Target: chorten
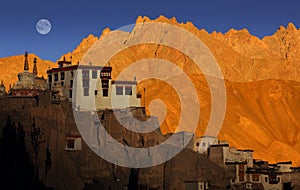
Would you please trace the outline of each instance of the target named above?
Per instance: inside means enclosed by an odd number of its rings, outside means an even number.
[[[24,71],[18,74],[18,80],[14,86],[12,88],[12,96],[37,96],[41,90],[45,90],[47,89],[47,85],[46,80],[37,76],[37,61],[35,57],[34,61],[33,72],[29,72],[28,55],[27,51],[26,50],[24,57]]]

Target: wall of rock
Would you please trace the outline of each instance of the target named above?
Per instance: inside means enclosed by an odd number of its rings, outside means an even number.
[[[165,163],[152,167],[140,169],[133,169],[119,166],[109,163],[98,156],[87,146],[83,140],[81,150],[77,151],[66,151],[67,141],[67,136],[72,135],[79,135],[74,118],[71,103],[62,101],[54,103],[50,101],[50,93],[46,92],[41,94],[39,98],[4,98],[0,99],[0,137],[3,137],[2,129],[5,125],[9,116],[12,123],[21,123],[25,132],[25,143],[31,159],[34,160],[35,156],[32,146],[31,139],[31,129],[34,117],[36,126],[42,130],[40,149],[38,155],[38,164],[39,178],[47,187],[51,187],[55,189],[91,189],[95,188],[108,189],[118,189],[127,185],[143,184],[154,189],[185,189],[185,181],[208,181],[212,186],[221,187],[225,187],[225,174],[223,169],[215,164],[205,157],[186,149],[172,159]],[[98,113],[100,121],[104,124],[106,129],[111,136],[121,143],[134,147],[145,147],[154,146],[165,141],[170,136],[163,136],[158,129],[148,134],[141,134],[130,131],[123,127],[117,120],[113,112],[109,110]],[[132,116],[122,118],[122,125],[136,125],[134,118],[142,121],[149,119],[145,114],[143,109],[135,109],[131,111]],[[51,166],[46,171],[46,160],[51,160]],[[155,117],[150,123],[150,125],[156,124]],[[52,155],[46,154],[47,148]]]

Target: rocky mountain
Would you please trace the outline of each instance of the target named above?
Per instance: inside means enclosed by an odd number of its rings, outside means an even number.
[[[286,29],[282,26],[271,36],[260,39],[250,34],[247,29],[237,30],[232,29],[224,34],[217,32],[208,33],[203,29],[198,29],[191,23],[178,23],[175,18],[169,19],[161,16],[153,21],[147,17],[138,17],[136,23],[153,22],[163,22],[180,26],[191,32],[205,43],[218,61],[226,81],[227,97],[227,107],[225,119],[219,137],[228,140],[230,144],[239,148],[247,148],[256,150],[253,156],[273,162],[291,160],[299,166],[300,162],[299,140],[300,136],[299,132],[300,121],[297,116],[299,109],[300,90],[299,85],[300,78],[297,74],[300,70],[300,66],[296,60],[300,57],[297,53],[300,32],[291,22]],[[119,53],[111,59],[110,63],[113,67],[113,74],[114,78],[129,64],[141,59],[154,58],[160,58],[176,64],[191,76],[193,83],[196,87],[201,108],[201,117],[198,127],[197,134],[202,136],[210,116],[211,97],[205,78],[193,70],[193,62],[179,51],[167,47],[150,44],[144,44],[131,47]],[[178,97],[173,89],[165,83],[153,80],[140,83],[140,92],[144,86],[147,90],[146,106],[154,99],[160,99],[165,103],[168,111],[166,119],[161,127],[164,133],[174,132],[179,121],[180,109],[180,103]],[[78,46],[72,55],[79,56],[78,52],[84,52],[84,47]],[[103,32],[102,37],[109,32],[109,28]],[[92,38],[90,35],[83,43]],[[138,31],[132,30],[135,36]]]
[[[300,31],[291,23],[286,27],[282,26],[271,36],[267,36],[262,39],[250,34],[247,29],[238,30],[232,29],[225,33],[215,32],[209,33],[203,29],[196,28],[191,22],[183,23],[178,23],[175,18],[168,19],[162,15],[154,20],[139,16],[136,21],[137,23],[154,22],[161,22],[176,25],[186,29],[199,38],[210,50],[219,64],[225,80],[227,95],[227,108],[224,123],[218,138],[227,140],[230,144],[239,148],[254,149],[254,157],[274,162],[292,160],[295,165],[300,165],[300,132],[300,120],[298,116],[300,112],[300,64],[300,56],[298,52],[300,48]],[[197,90],[201,111],[201,115],[196,135],[203,135],[210,116],[211,106],[211,95],[205,78],[201,72],[195,72],[193,61],[177,50],[155,44],[144,44],[135,46],[120,52],[109,61],[113,69],[113,79],[117,76],[127,65],[141,59],[158,58],[166,60],[176,64],[188,74]],[[161,128],[164,133],[174,132],[180,113],[180,102],[174,90],[168,84],[155,80],[149,80],[139,83],[139,91],[142,93],[144,86],[147,90],[146,106],[154,99],[160,99],[167,105],[167,116]],[[90,35],[82,41],[75,50],[62,56],[72,60],[75,65],[87,51],[98,39],[109,33],[111,29],[105,29],[100,37]],[[6,71],[12,77],[16,78],[16,74],[22,70],[22,57],[17,66],[6,67]],[[14,60],[9,58],[1,58],[0,65],[2,71],[4,60]],[[44,73],[47,68],[39,66],[40,73]],[[133,31],[127,39],[139,34]],[[128,35],[123,31],[119,33]],[[0,79],[6,77],[0,75]],[[18,71],[13,70],[20,67]]]

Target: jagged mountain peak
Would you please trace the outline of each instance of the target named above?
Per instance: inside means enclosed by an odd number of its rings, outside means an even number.
[[[295,23],[289,22],[286,28],[284,25],[280,25],[280,26],[277,31],[296,31],[297,29],[295,25],[293,24]]]
[[[291,22],[289,24],[288,22],[287,30],[297,30],[296,26]]]

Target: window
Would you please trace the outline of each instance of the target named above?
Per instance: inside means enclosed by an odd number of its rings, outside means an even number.
[[[73,79],[74,75],[74,72],[72,70],[71,72],[71,76]]]
[[[61,82],[61,86],[64,86],[64,82]]]
[[[265,182],[268,182],[268,177],[265,177]]]
[[[244,180],[245,176],[244,171],[245,171],[244,169],[244,165],[243,164],[239,164],[239,181],[244,181],[245,179]]]
[[[125,89],[125,95],[132,95],[132,87],[130,86],[126,86]]]
[[[202,146],[205,147],[206,147],[206,143],[202,143]]]
[[[82,81],[83,83],[83,87],[89,87],[89,80],[84,80]]]
[[[239,181],[244,181],[244,174],[239,174]]]
[[[74,87],[73,86],[73,80],[70,80],[70,88]]]
[[[272,184],[276,184],[277,182],[277,176],[275,175],[270,175],[269,178],[269,183]]]
[[[66,79],[65,78],[65,73],[63,72],[60,73],[61,79],[62,80]]]
[[[123,86],[116,86],[116,95],[123,95]]]
[[[199,142],[198,143],[197,141],[196,146],[199,147]]]
[[[97,70],[92,70],[92,78],[95,79],[97,78]]]
[[[251,189],[251,184],[249,183],[246,184],[246,189]]]
[[[98,94],[98,91],[96,89],[95,91],[95,96],[99,95]]]
[[[82,70],[82,78],[89,78],[89,70]]]
[[[259,181],[259,174],[252,174],[252,181]]]
[[[101,72],[101,79],[102,77],[106,77],[110,78],[111,74],[110,72]]]
[[[48,75],[48,82],[51,83],[52,81],[52,75]]]
[[[101,81],[102,83],[102,88],[108,88],[109,87],[109,83],[108,80],[103,80]]]
[[[245,165],[241,164],[239,166],[239,172],[242,173],[240,172],[244,173],[244,166]]]
[[[104,89],[102,90],[103,94],[103,97],[108,97],[108,89]]]
[[[65,149],[65,150],[70,151],[76,151],[81,150],[81,137],[67,137],[67,143]]]
[[[69,90],[69,98],[72,98],[72,90]]]
[[[75,139],[68,139],[67,142],[67,148],[70,149],[74,149],[75,147]]]
[[[54,76],[54,81],[58,81],[58,73],[55,73]]]
[[[84,88],[84,96],[89,96],[89,88]]]

